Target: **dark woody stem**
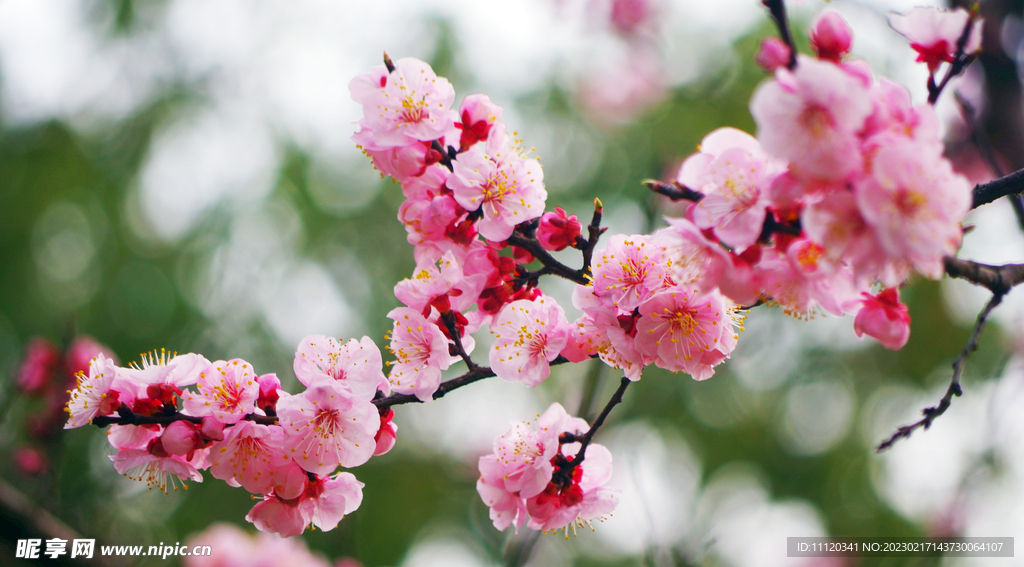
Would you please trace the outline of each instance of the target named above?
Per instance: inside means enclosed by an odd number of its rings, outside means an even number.
[[[459,355],[466,364],[469,371],[472,371],[478,368],[478,365],[473,361],[463,345],[460,334],[455,321],[455,314],[452,310],[441,314],[441,319],[448,330],[455,347],[455,354]]]
[[[571,485],[572,481],[573,471],[579,465],[584,462],[586,455],[586,450],[598,430],[604,423],[613,408],[622,402],[625,390],[633,382],[626,377],[622,377],[618,388],[585,434],[580,436],[570,432],[562,433],[559,437],[560,444],[578,442],[582,445],[570,462],[567,458],[560,463],[558,468],[553,474],[552,480],[557,486],[564,487]]]
[[[582,285],[589,285],[591,281],[591,262],[594,250],[600,237],[607,229],[600,226],[603,213],[603,205],[599,199],[595,199],[595,205],[593,217],[588,229],[589,239],[577,238],[576,247],[582,249],[583,259],[583,266],[577,270],[565,265],[553,257],[548,251],[544,249],[536,238],[525,234],[518,230],[512,234],[506,242],[527,251],[538,261],[542,264],[543,268],[535,272],[524,272],[520,277],[525,281],[538,276],[548,274],[555,275]]]
[[[964,50],[972,29],[977,18],[977,12],[972,10],[965,27],[957,41],[955,54],[953,60],[949,65],[943,78],[937,86],[934,81],[934,75],[930,75],[928,81],[927,85],[929,92],[928,103],[934,105],[944,89],[952,78],[960,74],[975,59],[975,55],[965,55]]]

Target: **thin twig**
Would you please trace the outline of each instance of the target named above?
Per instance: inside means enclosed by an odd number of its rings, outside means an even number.
[[[993,266],[947,256],[944,260],[945,273],[954,278],[964,279],[970,282],[987,288],[995,294],[1004,295],[1012,288],[1024,282],[1024,264],[1010,264],[998,266]]]
[[[594,198],[594,210],[591,223],[588,226],[588,238],[582,250],[583,260],[583,265],[580,272],[584,277],[591,276],[592,257],[598,241],[600,237],[607,229],[607,227],[601,227],[601,223],[603,214],[603,205],[599,198]]]
[[[981,331],[990,313],[1003,299],[1005,292],[995,292],[979,314],[971,335],[963,350],[953,363],[953,373],[949,386],[937,406],[925,408],[922,412],[924,417],[920,420],[910,425],[899,427],[893,435],[876,447],[876,452],[880,452],[890,448],[900,439],[909,438],[914,431],[920,428],[928,429],[937,417],[941,416],[949,407],[954,396],[960,396],[962,392],[960,381],[961,376],[966,359],[978,348],[978,339]]]
[[[698,202],[704,198],[704,194],[676,182],[669,184],[653,179],[645,179],[640,182],[654,192],[665,196],[674,201],[686,200],[687,201]]]
[[[469,371],[475,370],[479,367],[471,358],[469,354],[464,348],[459,331],[456,324],[454,311],[449,311],[446,313],[441,314],[441,320],[448,330],[455,347],[456,352],[464,361]]]
[[[573,470],[585,460],[586,450],[597,430],[601,427],[613,408],[622,402],[625,389],[633,382],[626,377],[622,377],[620,384],[601,412],[584,435],[578,436],[571,432],[562,433],[559,438],[560,443],[580,442],[581,446],[571,460],[564,460],[559,467],[553,474],[552,480],[556,485],[564,487],[572,483]]]

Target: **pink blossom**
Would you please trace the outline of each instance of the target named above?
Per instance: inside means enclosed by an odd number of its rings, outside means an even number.
[[[69,417],[64,429],[76,428],[89,424],[96,415],[111,415],[124,400],[120,398],[130,399],[128,385],[118,378],[119,370],[112,360],[99,353],[90,363],[88,375],[79,373],[77,388],[72,392],[67,405]]]
[[[605,299],[622,310],[631,311],[652,293],[663,286],[667,262],[663,255],[663,249],[646,235],[625,235],[619,234],[611,237],[607,248],[595,251],[593,258],[593,279],[594,295]]]
[[[255,494],[263,494],[271,490],[274,471],[288,464],[292,460],[285,453],[284,430],[281,426],[269,426],[247,421],[242,421],[227,429],[223,440],[210,447],[209,457],[211,474],[217,479],[224,480],[231,486],[240,486]]]
[[[935,72],[942,62],[952,62],[960,39],[969,24],[971,27],[962,52],[969,55],[977,53],[981,49],[983,20],[973,16],[961,7],[951,11],[928,7],[916,7],[906,14],[889,14],[889,25],[908,40],[912,48],[919,53],[916,61],[926,63],[931,73]]]
[[[478,142],[488,140],[491,128],[502,118],[503,110],[500,106],[493,104],[488,96],[480,94],[466,96],[461,105],[459,113],[461,122],[455,125],[461,130],[460,143],[460,149],[464,151]]]
[[[405,58],[394,62],[395,70],[382,76],[378,67],[363,75],[352,80],[350,87],[353,99],[363,105],[364,117],[362,124],[371,130],[373,143],[380,149],[406,147],[422,140],[427,142],[441,138],[452,128],[454,115],[450,108],[455,96],[454,89],[446,79],[437,77],[428,64],[412,58]],[[372,85],[375,81],[379,86],[375,90]]]
[[[18,373],[17,384],[21,391],[30,395],[42,393],[50,382],[56,369],[60,362],[61,352],[49,341],[42,338],[35,338],[30,342]]]
[[[590,427],[584,420],[570,416],[559,403],[553,403],[536,421],[533,427],[527,422],[514,422],[509,430],[493,442],[493,453],[479,458],[480,478],[477,483],[478,493],[490,509],[490,516],[496,528],[503,530],[514,523],[517,531],[526,521],[526,506],[524,500],[540,494],[550,482],[554,468],[551,460],[560,452],[559,435],[564,432],[576,434],[585,432]]]
[[[287,537],[300,535],[310,523],[324,531],[333,530],[344,516],[356,510],[361,503],[363,483],[357,481],[351,473],[341,472],[329,478],[310,481],[301,495],[293,499],[283,499],[273,493],[264,496],[264,500],[256,504],[245,518],[262,531]]]
[[[670,279],[677,284],[708,289],[720,286],[725,294],[737,302],[752,303],[757,297],[757,282],[747,274],[735,274],[734,261],[727,251],[716,242],[711,241],[691,220],[684,218],[666,218],[670,225],[655,232],[652,238],[654,244],[662,249],[666,262],[666,272]]]
[[[447,239],[449,229],[465,214],[465,210],[461,208],[453,196],[441,194],[423,198],[406,200],[399,208],[398,219],[405,227],[408,234],[407,239],[410,244],[417,245],[422,243],[439,241]]]
[[[145,449],[151,441],[159,437],[162,434],[160,425],[146,425],[142,426],[128,425],[111,425],[107,430],[107,440],[110,445],[116,449]]]
[[[862,148],[868,162],[887,145],[898,139],[911,139],[923,145],[931,145],[939,154],[944,150],[940,130],[940,122],[932,105],[927,104],[913,105],[909,90],[883,78],[871,89],[871,94],[874,99],[874,110],[866,122],[863,135],[865,139]]]
[[[948,161],[926,146],[907,141],[894,143],[879,153],[872,162],[871,175],[865,177],[855,187],[855,198],[865,219],[874,229],[882,245],[891,257],[909,262],[921,275],[938,280],[944,272],[942,257],[956,253],[961,241],[962,231],[960,224],[970,210],[971,200],[971,186],[964,177],[954,173]]]
[[[639,380],[643,368],[647,362],[635,347],[636,319],[633,314],[621,311],[594,295],[592,287],[578,285],[574,290],[572,300],[575,307],[584,311],[584,315],[570,326],[571,330],[567,344],[561,354],[572,362],[582,362],[594,354],[598,354],[602,361],[614,368],[621,369],[630,380]]]
[[[812,47],[820,58],[835,62],[839,62],[851,49],[853,36],[852,32],[842,16],[833,11],[825,11],[817,17],[811,26],[810,37]]]
[[[366,335],[361,340],[351,339],[343,344],[331,337],[315,335],[305,338],[301,341],[295,354],[293,368],[296,376],[303,385],[310,386],[319,380],[334,380],[342,384],[358,397],[371,401],[379,389],[390,394],[390,386],[382,371],[383,365],[381,353],[377,345]]]
[[[191,353],[179,355],[162,350],[141,355],[141,366],[133,363],[131,367],[124,370],[125,377],[142,386],[145,391],[152,387],[154,391],[164,387],[169,390],[178,390],[182,387],[198,383],[199,375],[210,365],[209,361],[200,355]]]
[[[461,296],[461,291],[452,292],[455,287],[463,278],[463,272],[451,251],[447,251],[438,262],[426,263],[417,267],[412,278],[403,280],[397,283],[394,291],[397,298],[411,308],[421,312],[425,316],[429,315],[431,305],[435,307],[441,312],[450,311],[453,307],[448,295]],[[475,303],[475,298],[471,298],[467,304],[454,307],[459,311]]]
[[[389,351],[398,358],[390,372],[389,379],[393,390],[399,393],[416,395],[421,401],[429,401],[439,386],[442,370],[446,370],[450,364],[451,357],[449,353],[448,340],[436,326],[428,321],[418,312],[410,308],[396,308],[387,315],[394,321]]]
[[[613,27],[620,33],[627,35],[636,33],[652,22],[656,12],[653,0],[611,0],[611,8],[610,21]]]
[[[836,265],[827,258],[822,247],[809,239],[801,238],[791,244],[785,251],[774,248],[765,250],[757,267],[766,297],[773,303],[780,306],[786,314],[799,318],[810,318],[815,315],[818,307],[840,317],[855,294],[852,274],[848,268]]]
[[[568,216],[562,208],[556,207],[554,212],[543,213],[536,232],[537,239],[545,250],[560,251],[574,244],[581,233],[582,225],[577,219],[576,215]]]
[[[774,37],[770,37],[762,41],[761,45],[756,58],[757,64],[765,70],[769,72],[775,72],[776,70],[787,66],[790,60],[792,51],[782,40]]]
[[[538,160],[525,158],[506,133],[503,125],[499,125],[492,130],[485,152],[474,149],[460,154],[454,165],[454,172],[448,182],[457,202],[468,211],[483,210],[483,216],[477,223],[477,229],[484,238],[497,242],[508,239],[517,224],[539,217],[543,214],[547,193],[543,185],[543,174]]]
[[[693,209],[693,221],[702,229],[713,229],[715,236],[738,251],[742,251],[756,242],[763,228],[768,202],[762,197],[763,190],[780,171],[769,166],[767,156],[754,154],[742,148],[729,148],[709,163],[698,179],[697,187],[705,196]]]
[[[429,165],[437,163],[442,155],[428,144],[420,142],[398,147],[378,147],[374,139],[374,134],[371,128],[362,125],[360,130],[351,137],[357,142],[357,147],[370,159],[373,166],[381,173],[381,177],[390,176],[400,183],[405,183],[422,175],[428,170]]]
[[[256,401],[256,406],[257,412],[261,412],[265,415],[274,415],[277,401],[280,399],[281,384],[275,373],[271,373],[258,376],[256,380],[259,387],[259,395]],[[213,418],[204,418],[204,428],[207,420]],[[223,424],[219,424],[222,430]]]
[[[184,567],[331,567],[330,563],[319,553],[311,552],[302,538],[284,538],[265,533],[250,535],[234,525],[225,523],[217,523],[197,534],[191,535],[182,544],[191,551],[197,546],[208,546],[212,554],[208,555],[197,554],[184,556],[181,561]]]
[[[697,380],[707,379],[715,373],[713,367],[729,356],[738,338],[733,327],[733,306],[717,292],[702,292],[698,289],[676,286],[654,295],[639,306],[641,316],[637,322],[636,346],[639,351],[652,358],[657,366],[675,372],[686,372]]]
[[[897,288],[887,288],[875,296],[863,292],[863,306],[857,314],[854,323],[854,328],[858,336],[868,335],[878,340],[885,347],[892,350],[899,350],[908,342],[910,333],[910,325],[911,321],[907,306],[899,302]]]
[[[857,281],[866,282],[880,281],[890,286],[899,284],[907,278],[910,268],[906,262],[891,258],[879,240],[875,231],[862,216],[852,192],[843,190],[828,195],[822,199],[807,206],[801,217],[802,227],[812,241],[819,244],[827,260],[835,265],[844,263],[850,267]]]
[[[542,296],[534,300],[517,300],[505,306],[490,327],[497,337],[489,354],[489,362],[496,375],[506,381],[518,381],[529,387],[536,386],[550,375],[550,362],[555,359],[566,345],[570,330],[563,310],[553,299]]]
[[[758,137],[767,152],[775,156],[788,159],[799,175],[831,181],[842,179],[860,168],[862,164],[857,135],[871,111],[872,105],[866,88],[858,81],[833,64],[802,57],[793,73],[781,68],[776,73],[776,79],[763,83],[752,97],[750,108],[758,127]]]
[[[544,531],[565,529],[568,536],[568,530],[591,526],[590,522],[596,519],[600,519],[613,512],[617,504],[616,491],[603,486],[612,477],[611,453],[602,445],[592,443],[586,449],[585,460],[574,468],[571,484],[562,488],[550,481],[541,493],[527,500],[527,508],[529,515],[528,527]],[[578,452],[579,444],[574,443],[563,446],[565,456],[570,460]]]
[[[255,402],[259,396],[260,390],[255,371],[249,363],[241,359],[233,359],[229,361],[217,361],[210,364],[200,372],[196,392],[189,390],[183,394],[185,411],[194,416],[212,416],[222,423],[230,424],[236,423],[255,410]]]
[[[331,473],[339,466],[352,467],[365,463],[372,455],[375,447],[374,438],[379,426],[379,416],[375,406],[367,400],[356,397],[345,387],[335,381],[317,381],[301,394],[282,398],[278,404],[279,423],[284,428],[287,453],[304,469],[319,475]]]
[[[197,452],[192,460],[170,454],[163,449],[159,438],[153,438],[146,449],[122,449],[109,457],[116,471],[132,480],[145,482],[149,489],[155,488],[167,494],[169,485],[173,491],[177,491],[179,483],[183,489],[188,489],[184,481],[191,480],[202,483],[203,477],[195,465],[203,463],[205,456]]]

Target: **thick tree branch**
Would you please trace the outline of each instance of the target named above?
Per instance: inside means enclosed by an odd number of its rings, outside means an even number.
[[[986,183],[976,185],[972,193],[972,209],[993,202],[998,199],[1005,196],[1019,194],[1024,192],[1024,169],[1022,169],[1000,178]]]
[[[964,279],[988,289],[996,295],[1005,295],[1011,288],[1024,282],[1024,264],[1010,264],[999,266],[988,265],[946,256],[944,260],[946,274],[954,278]]]

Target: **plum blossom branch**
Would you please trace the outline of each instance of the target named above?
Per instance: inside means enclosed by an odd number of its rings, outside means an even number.
[[[594,198],[594,211],[591,223],[588,226],[588,239],[582,242],[578,239],[579,244],[583,254],[583,266],[580,271],[584,275],[589,275],[591,272],[592,259],[594,250],[600,237],[607,229],[607,227],[600,227],[603,214],[603,205],[599,198]]]
[[[469,354],[465,349],[461,339],[461,335],[456,323],[454,312],[450,311],[441,314],[441,319],[448,330],[454,345],[454,353],[461,357],[467,366],[468,371],[472,371],[478,368],[478,365],[474,362]]]
[[[600,237],[608,228],[600,226],[603,213],[603,205],[599,199],[595,199],[592,221],[588,226],[588,239],[577,237],[576,247],[582,250],[583,264],[581,268],[576,270],[558,261],[541,245],[540,241],[517,228],[509,238],[507,242],[528,252],[542,264],[543,268],[534,272],[523,272],[518,275],[523,280],[536,279],[540,276],[549,274],[558,276],[581,285],[586,285],[590,283],[592,256]]]
[[[794,69],[797,64],[797,51],[789,27],[785,7],[783,0],[763,0],[763,5],[769,10],[770,14],[778,29],[781,40],[789,47],[790,53],[787,68]]]
[[[698,202],[704,198],[704,193],[694,190],[677,182],[667,183],[652,179],[646,179],[640,182],[654,192],[665,196],[673,201],[688,200],[686,201]]]
[[[983,205],[993,202],[1001,197],[1019,194],[1024,191],[1024,168],[1005,176],[986,183],[976,185],[972,193],[972,208],[976,208]]]
[[[953,363],[953,373],[950,384],[938,405],[924,409],[922,419],[910,425],[899,427],[891,437],[876,448],[877,453],[889,448],[900,439],[907,438],[918,428],[929,428],[936,418],[944,413],[950,405],[953,397],[962,395],[960,379],[965,361],[978,347],[977,341],[991,311],[997,307],[1005,296],[1014,286],[1024,283],[1024,264],[1012,264],[994,266],[946,256],[944,260],[945,271],[950,277],[963,279],[992,291],[992,296],[979,314],[971,335],[963,350]]]
[[[900,427],[890,438],[878,445],[875,452],[881,452],[890,448],[900,439],[909,438],[914,431],[920,428],[928,429],[937,417],[941,416],[949,408],[953,397],[962,395],[960,380],[964,364],[969,355],[978,349],[978,338],[989,314],[1001,302],[1006,292],[996,292],[979,314],[971,335],[963,350],[953,363],[953,374],[949,385],[945,393],[936,406],[925,408],[922,412],[924,416],[921,420],[909,425]]]

